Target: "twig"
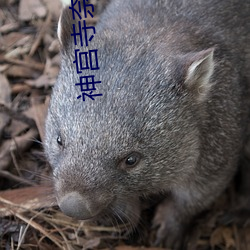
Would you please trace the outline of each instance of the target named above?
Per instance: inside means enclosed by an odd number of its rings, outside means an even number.
[[[4,61],[8,63],[24,66],[26,67],[40,71],[43,71],[44,69],[44,65],[40,63],[36,62],[31,62],[23,61],[16,59],[5,57],[4,56],[3,61]]]
[[[36,39],[31,48],[29,55],[30,57],[33,56],[39,45],[42,39],[47,31],[49,25],[51,21],[51,18],[52,16],[50,12],[49,11],[46,19],[40,30],[40,31]]]

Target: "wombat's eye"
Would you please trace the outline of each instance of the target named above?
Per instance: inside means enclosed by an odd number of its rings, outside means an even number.
[[[63,144],[62,139],[60,135],[59,134],[57,138],[57,142],[61,147]]]
[[[129,156],[125,158],[125,164],[129,167],[133,167],[139,163],[140,159],[140,158],[139,154],[135,153],[130,154]]]

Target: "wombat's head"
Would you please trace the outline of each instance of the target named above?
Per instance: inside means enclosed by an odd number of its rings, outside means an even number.
[[[54,182],[59,206],[67,215],[82,219],[96,218],[100,215],[112,214],[125,220],[130,216],[138,218],[140,197],[164,191],[168,191],[186,181],[192,173],[199,154],[199,123],[202,118],[202,109],[211,86],[210,79],[213,69],[213,50],[209,49],[200,52],[181,55],[173,55],[167,48],[164,39],[160,40],[152,36],[152,31],[141,40],[135,36],[123,38],[123,32],[110,30],[101,26],[97,26],[96,34],[88,49],[98,49],[99,71],[84,70],[82,74],[77,74],[74,62],[75,49],[86,51],[85,47],[75,47],[71,34],[72,23],[68,12],[64,10],[59,31],[59,37],[62,47],[62,64],[60,73],[52,95],[46,123],[46,131],[45,150],[53,170]],[[79,81],[79,76],[95,75],[95,81],[101,81],[92,94],[102,94],[102,96],[94,96],[95,101],[85,96],[85,101],[76,98],[81,94],[80,86],[75,86]]]

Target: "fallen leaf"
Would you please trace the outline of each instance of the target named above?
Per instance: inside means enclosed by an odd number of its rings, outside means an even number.
[[[37,78],[40,74],[40,73],[30,68],[28,68],[25,66],[17,65],[13,65],[6,71],[6,75],[12,77],[29,78]]]
[[[230,249],[231,247],[235,247],[235,240],[234,240],[232,228],[226,227],[222,232],[223,237],[226,247],[226,249]]]
[[[11,91],[8,79],[4,75],[0,73],[0,103],[8,107],[10,107],[10,102],[11,104],[10,98],[11,100]],[[3,130],[8,123],[9,123],[10,119],[8,115],[0,112],[0,138],[1,138]]]
[[[62,6],[62,4],[60,0],[52,0],[54,1],[48,0],[43,0],[43,1],[54,17],[58,20],[61,12]]]
[[[10,211],[9,206],[11,205],[13,209],[17,212],[22,212],[29,209],[40,209],[46,207],[51,207],[53,204],[51,197],[52,186],[33,186],[35,187],[22,188],[0,192],[0,217],[2,217],[10,215],[12,211]]]
[[[47,12],[46,8],[40,0],[21,0],[19,6],[19,19],[22,21],[28,21],[36,17],[42,18],[46,16]]]
[[[23,135],[15,137],[14,139],[6,140],[4,142],[1,146],[0,149],[0,170],[8,169],[7,168],[12,160],[11,152],[12,153],[17,151],[20,154],[26,150],[32,145],[33,141],[38,135],[38,134],[37,130],[32,128],[28,132]]]

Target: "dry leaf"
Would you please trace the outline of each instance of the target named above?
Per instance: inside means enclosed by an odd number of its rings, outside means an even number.
[[[11,90],[10,88],[8,79],[2,74],[0,72],[0,103],[8,107],[10,107],[11,99],[10,101],[11,94]],[[3,131],[3,130],[8,123],[9,123],[10,119],[8,115],[0,112],[0,139]]]
[[[226,249],[230,249],[231,247],[235,247],[235,240],[234,240],[232,228],[230,228],[226,227],[222,232],[224,240],[226,247]]]
[[[15,211],[19,213],[26,210],[31,209],[40,209],[46,207],[51,207],[53,204],[54,206],[53,201],[51,198],[51,193],[52,187],[50,186],[36,186],[34,187],[22,188],[0,192],[0,217],[2,217],[10,215],[13,212],[9,209],[10,205]]]
[[[16,151],[20,154],[26,150],[32,145],[33,141],[38,135],[38,134],[37,130],[32,128],[26,133],[24,135],[18,136],[13,139],[9,140],[5,140],[3,144],[1,145],[0,150],[0,170],[2,170],[7,169],[7,168],[11,162],[12,158],[11,153],[16,152]]]
[[[15,47],[18,42],[20,42],[20,40],[24,39],[28,36],[27,35],[19,32],[14,32],[10,33],[2,37],[0,37],[0,48],[3,50],[7,49],[9,50]]]
[[[62,6],[62,4],[60,0],[52,0],[54,1],[48,0],[43,0],[43,1],[54,17],[58,20],[61,12]]]
[[[19,6],[19,19],[22,21],[28,21],[36,17],[42,18],[46,16],[47,11],[45,7],[40,0],[21,0]]]
[[[13,65],[6,71],[6,75],[10,76],[11,77],[29,78],[37,78],[40,74],[40,73],[30,68],[28,68],[25,66],[17,65]]]

